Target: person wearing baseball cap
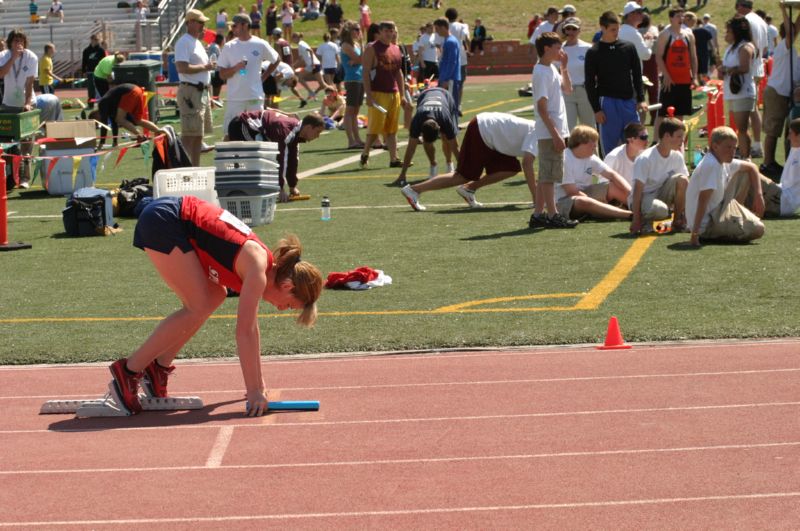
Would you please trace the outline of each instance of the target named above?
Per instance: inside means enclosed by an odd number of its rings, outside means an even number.
[[[561,24],[561,31],[565,38],[562,49],[568,57],[568,68],[573,90],[571,94],[563,94],[566,108],[568,128],[570,132],[579,122],[584,125],[595,126],[594,112],[588,98],[585,87],[585,57],[592,44],[580,39],[581,21],[578,17],[569,17]]]
[[[652,54],[652,40],[646,41],[637,28],[642,21],[644,14],[644,7],[634,1],[628,1],[623,8],[622,17],[623,23],[620,27],[618,38],[620,40],[629,42],[634,45],[639,59],[643,62],[649,60]],[[650,39],[650,34],[647,38]]]
[[[562,34],[562,28],[563,24],[567,19],[571,17],[575,17],[577,12],[576,8],[570,4],[565,4],[563,8],[558,12],[561,16],[561,20],[556,23],[552,31],[558,34]]]
[[[226,44],[221,52],[218,65],[220,75],[228,84],[223,130],[227,141],[228,126],[231,120],[244,112],[262,110],[265,97],[262,82],[262,63],[268,62],[269,66],[264,71],[264,76],[270,76],[280,61],[278,53],[265,41],[258,37],[252,36],[250,32],[251,19],[248,15],[239,13],[234,16],[232,29],[235,38]]]
[[[180,81],[177,93],[177,100],[181,123],[181,140],[193,165],[199,167],[203,136],[213,131],[209,94],[210,73],[216,66],[214,62],[210,61],[202,41],[204,25],[209,19],[199,10],[191,9],[186,12],[185,18],[187,31],[175,44],[175,61]]]

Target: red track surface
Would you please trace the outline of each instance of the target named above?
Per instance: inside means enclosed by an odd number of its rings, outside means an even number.
[[[280,413],[261,418],[243,418],[242,382],[237,362],[180,364],[170,387],[174,395],[202,395],[207,408],[195,412],[147,413],[132,418],[74,419],[72,415],[37,415],[45,399],[88,397],[104,388],[110,377],[105,366],[0,368],[0,527],[197,529],[330,528],[554,528],[797,529],[800,525],[800,341],[638,347],[628,352],[573,348],[272,361],[265,364],[271,400],[321,400],[321,411]]]

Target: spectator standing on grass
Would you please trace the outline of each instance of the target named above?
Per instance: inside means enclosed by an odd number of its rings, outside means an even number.
[[[233,118],[246,111],[259,111],[263,109],[264,95],[262,80],[262,70],[264,77],[270,75],[279,62],[279,55],[266,41],[250,35],[250,18],[245,14],[238,14],[233,17],[234,39],[225,44],[219,59],[218,66],[221,78],[227,81],[227,96],[223,126],[223,132],[227,133],[228,125]],[[271,65],[264,71],[261,64],[266,61]]]
[[[718,68],[718,73],[724,77],[724,97],[728,111],[732,113],[738,131],[740,156],[747,159],[752,154],[751,147],[751,138],[749,134],[749,124],[756,106],[756,88],[753,71],[753,57],[756,51],[751,41],[750,25],[745,17],[739,17],[727,20],[725,39],[729,45],[726,50],[722,59],[722,64]]]
[[[38,76],[42,94],[54,94],[55,90],[55,81],[63,82],[63,79],[55,74],[53,70],[53,58],[56,52],[55,46],[51,43],[49,43],[44,46],[44,53],[42,58],[39,62],[39,69]]]
[[[633,122],[627,125],[624,130],[625,143],[617,147],[605,156],[604,162],[616,172],[622,176],[629,184],[633,183],[634,162],[639,155],[648,147],[649,137],[646,127],[640,123]]]
[[[760,85],[761,79],[765,76],[764,63],[763,57],[767,50],[768,44],[767,26],[764,20],[753,11],[753,0],[736,0],[736,11],[738,16],[743,16],[749,24],[751,44],[754,48],[754,53],[751,59],[751,73],[756,88]],[[750,151],[742,155],[756,158],[764,157],[761,142],[762,122],[761,115],[756,104],[751,112],[750,121],[753,130],[752,145],[747,146]],[[744,148],[740,142],[740,149]]]
[[[549,6],[546,11],[544,18],[536,27],[529,39],[529,49],[533,64],[535,65],[538,60],[538,56],[535,43],[540,35],[545,32],[552,32],[554,29],[559,17],[559,9],[554,6]]]
[[[281,202],[285,202],[294,196],[299,196],[297,170],[299,162],[299,143],[312,141],[318,138],[324,130],[324,119],[317,113],[311,113],[305,116],[302,120],[273,109],[243,113],[233,119],[226,132],[231,141],[253,141],[258,140],[278,143],[279,181],[280,187],[279,198]]]
[[[439,77],[438,86],[448,91],[451,95],[458,109],[460,100],[460,94],[459,85],[461,81],[459,42],[450,32],[451,24],[448,23],[446,19],[440,18],[434,22],[434,28],[437,35],[442,39],[441,54],[439,65]]]
[[[800,62],[794,43],[800,28],[800,13],[793,23],[790,19],[785,4],[781,4],[782,22],[779,32],[780,40],[774,52],[772,73],[768,79],[766,88],[763,95],[764,107],[764,160],[759,168],[762,173],[772,178],[778,178],[784,169],[775,161],[775,156],[778,139],[783,135],[785,122],[790,113],[791,107],[791,95],[800,82]],[[794,79],[789,80],[790,72],[790,64]],[[791,43],[789,36],[791,32]]]
[[[537,27],[541,24],[543,20],[542,16],[538,13],[534,13],[531,19],[528,24],[528,28],[527,32],[526,37],[530,40],[533,34]]]
[[[224,35],[228,32],[228,16],[225,8],[221,8],[216,16],[216,30],[217,34]]]
[[[366,48],[362,57],[362,77],[368,109],[368,132],[364,150],[360,158],[360,168],[365,168],[368,164],[370,149],[380,133],[384,136],[384,140],[390,155],[390,167],[402,167],[402,162],[398,159],[396,138],[399,125],[399,117],[401,105],[406,104],[405,98],[406,88],[402,70],[402,53],[397,45],[391,44],[396,28],[393,21],[384,21],[379,24],[378,39]]]
[[[699,86],[705,84],[705,80],[709,74],[710,59],[712,51],[712,46],[711,41],[713,37],[710,31],[704,27],[696,25],[698,21],[696,15],[692,12],[686,12],[684,15],[684,23],[687,28],[691,30],[694,37],[695,45],[695,51],[697,59],[697,78],[694,82]]]
[[[281,21],[283,33],[287,40],[291,40],[293,32],[293,24],[296,17],[294,7],[291,0],[284,0],[281,11]]]
[[[334,79],[340,64],[340,54],[341,50],[339,46],[336,42],[339,36],[338,30],[332,30],[323,35],[323,43],[317,49],[317,55],[320,60],[324,81],[329,87],[334,88],[338,91],[339,87],[335,85]]]
[[[562,25],[568,18],[577,17],[577,11],[574,5],[569,4],[565,4],[559,12],[560,18],[554,25],[552,31],[560,35],[562,34]]]
[[[521,118],[511,114],[486,112],[479,114],[469,122],[460,149],[455,173],[442,174],[420,183],[404,186],[400,191],[415,211],[425,211],[426,207],[420,203],[419,199],[422,193],[454,187],[458,187],[457,192],[472,208],[479,208],[483,206],[475,198],[475,191],[481,187],[496,183],[514,176],[523,171],[529,188],[533,194],[536,188],[534,164],[537,150],[534,129],[535,125],[534,121]]]
[[[181,141],[194,167],[199,166],[204,134],[213,134],[213,129],[209,93],[211,78],[210,72],[216,68],[216,59],[211,62],[203,44],[204,24],[209,20],[200,10],[192,9],[186,12],[185,18],[187,31],[175,44],[175,62],[180,81],[177,92],[177,99],[181,122]]]
[[[429,22],[424,27],[424,32],[419,36],[417,54],[421,59],[423,68],[422,79],[426,79],[431,80],[439,75],[439,55],[442,43],[441,38],[434,30],[433,23]]]
[[[459,64],[460,75],[457,88],[458,92],[456,101],[459,106],[459,116],[461,116],[461,105],[463,94],[463,90],[467,77],[467,67],[470,43],[469,35],[470,34],[468,25],[457,20],[458,16],[458,11],[454,8],[448,8],[445,12],[445,16],[449,22],[450,28],[450,34],[458,40]]]
[[[87,104],[89,108],[93,107],[95,98],[100,98],[96,93],[94,75],[94,71],[101,59],[106,56],[106,50],[100,45],[100,34],[93,34],[90,38],[90,44],[82,51],[82,56],[81,73],[86,77],[87,97]]]
[[[362,32],[366,32],[371,24],[371,11],[367,3],[367,0],[359,0],[360,19],[359,20],[360,27]]]
[[[569,94],[564,94],[567,117],[568,129],[572,131],[578,122],[595,128],[595,120],[594,113],[586,92],[585,83],[585,60],[586,54],[592,45],[580,39],[581,21],[576,17],[572,17],[561,23],[561,29],[566,38],[562,46],[564,52],[568,57],[568,68],[573,91]]]
[[[652,55],[652,42],[648,42],[647,38],[652,38],[651,34],[647,33],[643,35],[637,30],[644,17],[644,7],[633,1],[628,1],[623,8],[623,23],[620,27],[618,36],[619,40],[629,42],[635,47],[639,59],[644,62],[650,59]]]
[[[363,85],[361,32],[360,25],[352,21],[346,21],[343,27],[341,35],[342,42],[341,46],[340,59],[344,72],[344,84],[346,95],[346,103],[343,123],[348,142],[347,149],[364,149],[364,144],[360,137],[358,122],[358,114],[364,99],[364,89]]]
[[[686,194],[689,173],[681,150],[684,142],[686,128],[683,122],[676,118],[667,117],[662,120],[658,129],[658,143],[642,152],[635,160],[633,174],[633,188],[628,199],[628,205],[634,215],[629,229],[632,234],[647,234],[653,232],[652,222],[669,218],[671,208],[674,213],[672,232],[683,232],[687,226],[685,214]]]
[[[711,22],[711,15],[707,13],[703,15],[702,21],[704,28],[710,32],[712,36],[711,45],[711,64],[717,64],[714,62],[717,55],[719,54],[718,30],[716,25]]]
[[[650,58],[642,63],[642,75],[647,78],[648,83],[643,82],[649,105],[657,104],[660,91],[660,82],[657,63],[655,55],[651,54]],[[644,14],[638,30],[642,35],[651,50],[653,50],[659,34],[659,30],[657,26],[653,25],[649,14]],[[657,111],[650,111],[650,120],[651,126],[655,121]],[[646,113],[640,113],[640,119],[646,122]]]
[[[556,200],[559,212],[569,218],[618,219],[627,220],[631,219],[632,211],[615,206],[611,203],[625,204],[630,191],[630,184],[596,155],[599,136],[595,128],[581,124],[570,131],[568,147],[565,152],[564,171],[563,181],[556,187]]]
[[[275,0],[270,0],[269,4],[264,16],[265,22],[265,38],[268,38],[272,36],[275,29],[278,28],[278,13],[277,6]]]
[[[658,112],[654,129],[658,131],[659,120],[668,114],[668,107],[674,107],[674,115],[679,118],[693,114],[691,86],[697,78],[697,57],[694,36],[691,30],[683,26],[684,14],[683,9],[670,9],[668,13],[670,24],[660,33],[656,46],[656,58],[662,78],[659,101],[662,105]]]
[[[628,123],[640,121],[637,110],[646,111],[642,81],[641,64],[635,49],[630,43],[618,40],[619,20],[614,12],[608,11],[600,16],[601,38],[587,53],[585,70],[587,95],[595,113],[595,121],[600,124],[601,148],[604,154],[609,152],[622,142],[624,128]]]
[[[537,120],[534,127],[537,144],[539,179],[532,194],[534,201],[534,211],[529,220],[529,227],[534,228],[574,228],[578,223],[558,211],[554,187],[562,181],[564,174],[564,153],[569,133],[564,95],[573,93],[568,64],[568,56],[562,49],[560,38],[555,32],[545,32],[540,35],[536,42],[538,62],[534,67],[532,83],[533,105]]]
[[[293,65],[293,59],[291,45],[283,36],[281,28],[275,28],[272,33],[273,47],[277,52],[281,61],[289,65]]]
[[[207,52],[210,61],[217,63],[223,46],[224,46],[225,40],[224,36],[220,34],[215,34],[214,41],[209,46]],[[219,75],[219,71],[215,68],[211,75],[211,87],[212,97],[215,99],[219,97],[224,81]]]
[[[779,31],[777,27],[772,24],[773,20],[771,16],[766,14],[762,17],[767,25],[768,47],[767,53],[765,58],[773,56],[775,49],[780,38]]]
[[[686,194],[686,217],[691,234],[690,243],[694,246],[700,246],[701,240],[712,241],[730,241],[747,242],[762,237],[766,229],[759,218],[765,211],[759,173],[755,165],[747,161],[734,159],[737,148],[737,133],[728,127],[722,126],[714,129],[710,136],[709,149],[692,174]],[[743,205],[749,194],[753,199],[750,209]]]
[[[253,4],[250,11],[249,16],[251,20],[251,33],[255,36],[261,38],[261,26],[262,16],[259,10],[258,5]]]
[[[20,30],[11,30],[8,35],[6,43],[8,49],[0,52],[0,76],[4,81],[4,90],[0,112],[12,114],[18,114],[32,110],[35,106],[34,80],[38,72],[38,58],[35,53],[28,49],[28,36]],[[19,184],[20,188],[29,188],[31,176],[32,163],[30,157],[24,157],[22,165],[22,173]],[[20,142],[20,155],[27,156],[33,154],[33,144],[29,142]]]
[[[325,17],[328,30],[335,28],[336,30],[340,29],[344,16],[342,7],[338,4],[337,0],[329,0],[326,5],[325,10]]]
[[[417,98],[417,107],[409,129],[409,143],[406,149],[401,172],[394,184],[405,186],[407,169],[410,166],[421,136],[424,150],[430,163],[429,178],[437,177],[438,173],[434,143],[441,135],[442,139],[442,151],[444,155],[448,174],[452,174],[455,170],[451,159],[459,157],[457,136],[458,132],[458,108],[449,92],[439,87],[424,90]],[[474,192],[468,195],[474,202]],[[468,198],[468,204],[472,204]]]

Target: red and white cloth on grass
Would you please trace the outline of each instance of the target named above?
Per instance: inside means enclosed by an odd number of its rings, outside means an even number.
[[[365,266],[346,272],[333,272],[328,275],[325,287],[329,289],[340,289],[365,290],[391,284],[393,279],[382,271]]]

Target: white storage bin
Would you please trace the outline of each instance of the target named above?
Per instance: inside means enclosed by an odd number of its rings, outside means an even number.
[[[279,168],[279,164],[273,160],[269,160],[264,158],[256,158],[242,157],[240,158],[219,158],[215,159],[215,166],[218,173],[249,172],[270,172],[268,171],[278,172]]]
[[[278,197],[278,193],[271,193],[266,195],[244,196],[232,196],[221,198],[221,206],[250,226],[254,226],[268,224],[273,221]]]
[[[96,164],[92,165],[92,157],[83,156],[73,180],[73,156],[92,154],[96,151],[92,148],[75,148],[71,149],[52,149],[45,152],[46,156],[54,156],[65,157],[58,160],[47,178],[42,173],[42,184],[46,184],[47,192],[51,195],[69,195],[77,189],[93,187],[96,179]],[[50,164],[49,159],[43,159],[42,164],[42,172],[47,172]]]
[[[215,144],[216,153],[225,153],[234,151],[238,151],[242,152],[247,151],[253,152],[251,151],[278,152],[278,144],[274,142],[244,141],[233,141],[229,142],[219,142]]]
[[[154,198],[165,196],[182,196],[191,195],[212,203],[219,205],[215,188],[215,167],[189,167],[157,171],[154,176],[153,193]]]

